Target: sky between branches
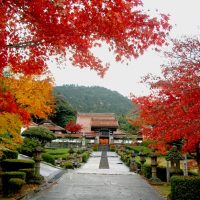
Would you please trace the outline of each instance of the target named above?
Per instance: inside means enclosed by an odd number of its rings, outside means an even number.
[[[55,85],[71,84],[89,86],[100,86],[105,87],[109,89],[117,91],[123,95],[129,97],[131,93],[138,95],[143,95],[148,94],[149,89],[146,85],[139,83],[141,77],[149,73],[159,75],[161,71],[160,65],[164,63],[165,59],[158,52],[154,52],[150,49],[142,56],[135,60],[130,61],[128,67],[124,62],[124,64],[115,62],[114,56],[108,50],[105,46],[101,46],[103,47],[94,50],[95,55],[101,58],[103,61],[108,62],[108,60],[111,64],[110,68],[103,79],[99,77],[95,72],[88,69],[80,69],[70,65],[69,63],[64,66],[59,66],[62,68],[58,68],[53,64],[49,64],[50,68],[55,80]],[[173,27],[170,34],[171,37],[180,37],[183,35],[191,36],[194,35],[200,35],[200,14],[199,10],[200,6],[200,0],[189,0],[191,1],[183,0],[143,0],[145,10],[151,10],[152,14],[157,13],[161,13],[170,14],[170,22]]]

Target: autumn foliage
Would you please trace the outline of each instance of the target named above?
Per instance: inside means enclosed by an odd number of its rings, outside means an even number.
[[[142,2],[139,0],[118,0],[114,1],[100,0],[39,0],[35,1],[19,0],[0,0],[0,111],[0,115],[8,114],[17,115],[23,123],[29,121],[31,114],[40,117],[45,117],[52,111],[51,104],[49,95],[51,90],[48,81],[36,80],[34,76],[47,74],[48,69],[47,62],[53,58],[60,64],[67,59],[75,66],[82,68],[87,67],[95,71],[102,77],[108,68],[108,63],[104,63],[91,52],[93,47],[101,46],[102,42],[107,44],[110,50],[114,52],[117,61],[123,61],[132,57],[136,58],[151,46],[158,47],[165,44],[165,39],[170,28],[168,15],[161,14],[157,17],[150,17],[147,12],[142,12]],[[5,74],[7,69],[15,75],[10,77]]]
[[[181,40],[173,40],[173,46],[172,51],[164,53],[169,59],[169,63],[164,66],[162,71],[163,77],[159,77],[152,79],[145,79],[150,84],[152,93],[148,96],[140,97],[133,97],[133,101],[139,105],[139,115],[135,123],[141,127],[141,130],[145,136],[156,141],[157,147],[166,148],[166,144],[174,141],[183,140],[183,150],[190,152],[196,152],[199,156],[200,132],[200,42],[199,38],[185,38]],[[198,161],[200,165],[200,160],[198,160]]]
[[[40,74],[47,69],[46,61],[52,56],[56,56],[58,60],[69,59],[73,65],[81,67],[88,67],[96,71],[99,75],[103,76],[108,67],[91,52],[92,47],[100,45],[101,41],[106,42],[110,48],[115,52],[116,60],[120,61],[126,58],[137,57],[142,54],[150,45],[159,46],[165,43],[165,37],[170,28],[167,15],[162,14],[158,17],[151,18],[147,13],[142,11],[142,2],[139,0],[119,0],[115,1],[99,0],[52,0],[54,1],[44,0],[31,1],[23,0],[6,0],[0,2],[0,64],[0,75],[6,65],[11,67],[12,71],[27,74]]]
[[[82,125],[79,124],[74,122],[75,121],[71,121],[67,123],[65,127],[65,129],[71,133],[77,133],[81,131],[82,129]]]

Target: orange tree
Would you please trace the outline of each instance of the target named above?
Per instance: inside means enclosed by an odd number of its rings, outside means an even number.
[[[166,148],[166,144],[181,140],[184,142],[183,149],[188,152],[195,152],[199,170],[200,172],[200,75],[200,42],[199,38],[185,38],[181,40],[173,40],[173,46],[172,51],[165,53],[170,62],[164,66],[162,71],[163,77],[158,77],[153,79],[145,79],[151,85],[151,93],[149,96],[139,97],[133,97],[133,101],[139,105],[139,115],[134,123],[138,124],[141,128],[141,130],[145,136],[155,141],[156,141],[156,146],[163,150]]]

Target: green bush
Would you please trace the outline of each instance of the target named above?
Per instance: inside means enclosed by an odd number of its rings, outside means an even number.
[[[200,177],[192,177],[178,176],[174,176],[172,177],[171,178],[171,200],[200,200]]]
[[[84,152],[82,155],[82,162],[85,163],[86,163],[89,157],[89,152]]]
[[[8,183],[9,183],[8,189],[9,191],[9,193],[15,193],[19,191],[25,183],[26,182],[22,179],[18,178],[11,178]]]
[[[45,161],[46,162],[54,165],[55,164],[55,160],[54,157],[47,153],[42,153],[42,157],[43,161]]]
[[[18,172],[15,171],[11,172],[4,172],[0,175],[2,175],[2,186],[3,194],[7,195],[9,192],[8,188],[9,186],[9,180],[12,178],[17,178],[21,179],[25,181],[26,175],[24,172]]]
[[[69,169],[74,169],[73,163],[70,161],[68,161],[64,163],[63,166],[64,168]]]
[[[20,169],[34,168],[35,162],[33,160],[29,160],[15,159],[7,159],[3,160],[1,164],[3,172],[4,171],[18,171]]]
[[[144,164],[141,169],[142,173],[146,178],[150,179],[152,175],[151,170],[151,166],[146,164]]]
[[[26,174],[26,182],[29,182],[34,176],[34,169],[30,168],[26,169],[20,169],[19,171],[27,173]]]
[[[8,159],[17,159],[18,157],[18,152],[17,151],[13,151],[6,149],[4,151],[3,149],[3,154],[2,158],[3,160]]]
[[[23,142],[23,143],[19,149],[19,152],[22,154],[32,157],[33,155],[34,150],[39,144],[39,142],[33,139],[27,138],[25,138]]]

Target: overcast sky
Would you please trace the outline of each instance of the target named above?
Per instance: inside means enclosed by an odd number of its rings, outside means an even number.
[[[142,56],[137,59],[130,62],[128,66],[120,63],[116,63],[113,56],[109,52],[105,47],[100,49],[94,49],[95,54],[106,62],[110,61],[111,66],[103,79],[99,77],[95,72],[88,69],[80,69],[69,65],[65,66],[65,69],[59,69],[51,65],[50,67],[54,77],[56,85],[71,84],[81,85],[88,86],[102,86],[112,90],[118,91],[120,93],[125,96],[130,96],[130,92],[136,95],[143,95],[148,94],[148,88],[143,84],[139,83],[141,77],[149,73],[155,74],[156,75],[160,74],[160,66],[164,61],[162,57],[159,54],[149,50]],[[149,9],[153,12],[157,10],[162,13],[170,14],[170,22],[173,28],[170,34],[173,37],[179,37],[182,35],[189,35],[200,34],[200,0],[143,0],[145,9]]]

